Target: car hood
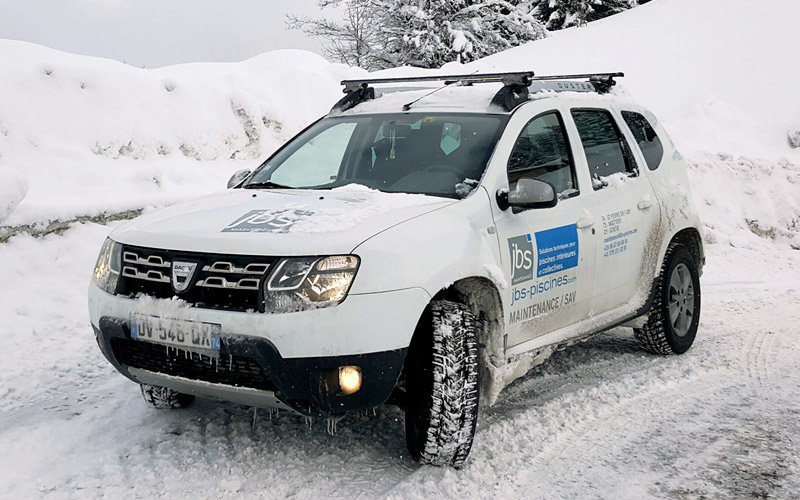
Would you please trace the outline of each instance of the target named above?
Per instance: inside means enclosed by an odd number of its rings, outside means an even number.
[[[362,242],[379,232],[413,218],[456,202],[452,199],[399,193],[385,193],[353,184],[332,190],[256,190],[234,189],[176,205],[139,217],[111,232],[112,239],[124,244],[155,248],[212,253],[252,255],[302,255],[347,254]]]

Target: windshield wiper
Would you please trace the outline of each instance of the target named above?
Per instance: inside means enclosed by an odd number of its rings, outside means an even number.
[[[270,181],[264,181],[262,182],[256,182],[247,184],[242,187],[245,189],[296,189],[292,187],[280,184]]]

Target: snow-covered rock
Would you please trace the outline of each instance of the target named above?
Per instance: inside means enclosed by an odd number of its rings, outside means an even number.
[[[793,127],[789,130],[788,137],[789,143],[792,148],[796,149],[800,148],[800,125],[796,125],[798,126]]]

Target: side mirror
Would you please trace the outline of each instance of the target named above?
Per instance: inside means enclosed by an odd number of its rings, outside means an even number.
[[[535,179],[522,178],[518,180],[513,190],[509,192],[505,190],[498,190],[496,197],[498,205],[501,210],[505,210],[509,207],[513,207],[525,209],[550,208],[556,206],[558,198],[552,185],[546,182]]]
[[[232,175],[227,184],[228,189],[234,188],[238,186],[251,175],[251,170],[247,169],[243,169],[237,171]]]

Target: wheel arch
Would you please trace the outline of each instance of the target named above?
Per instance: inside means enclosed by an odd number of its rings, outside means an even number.
[[[503,323],[503,307],[500,292],[494,282],[487,278],[478,276],[461,279],[438,291],[431,300],[449,300],[466,304],[479,320],[480,328],[478,338],[482,350],[493,357],[502,354],[504,348],[502,341],[504,332]]]
[[[669,248],[676,244],[686,247],[692,256],[697,268],[698,274],[701,275],[705,261],[705,257],[701,234],[697,228],[689,227],[678,232],[673,236],[665,249],[661,259],[662,265],[667,252]]]

